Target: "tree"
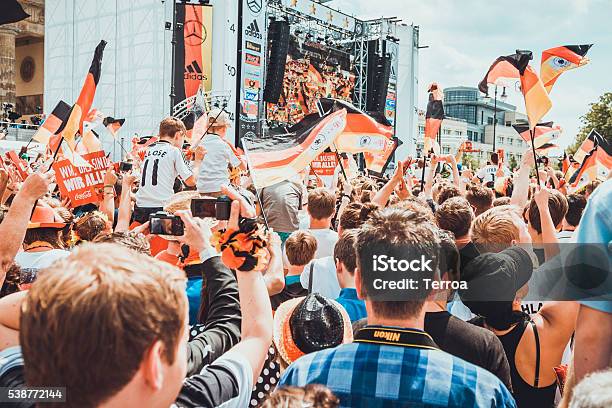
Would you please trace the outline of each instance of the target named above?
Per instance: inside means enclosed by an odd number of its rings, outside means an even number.
[[[518,165],[517,159],[516,158],[514,154],[512,155],[511,155],[509,160],[508,162],[508,166],[511,171],[515,171],[514,170]]]
[[[472,156],[471,154],[467,153],[463,153],[461,160],[461,161],[463,168],[470,168],[474,170],[478,169],[480,167],[479,165],[479,161]]]
[[[606,92],[600,97],[598,102],[592,103],[590,105],[590,109],[586,114],[581,117],[581,127],[576,139],[575,143],[567,148],[567,152],[571,154],[575,153],[576,151],[592,129],[595,128],[597,132],[607,139],[612,141],[612,92]]]

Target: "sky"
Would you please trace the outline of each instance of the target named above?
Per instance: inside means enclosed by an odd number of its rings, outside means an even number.
[[[566,72],[558,79],[550,94],[553,106],[543,120],[553,121],[565,130],[559,142],[564,146],[572,143],[580,127],[580,116],[588,111],[590,103],[594,102],[605,92],[612,92],[612,0],[513,0],[509,1],[489,0],[333,0],[329,5],[346,13],[361,18],[398,17],[406,23],[420,26],[420,45],[430,47],[419,51],[419,108],[424,109],[427,101],[426,86],[435,80],[441,87],[460,86],[476,86],[481,81],[491,64],[498,56],[512,54],[517,49],[533,50],[534,57],[532,64],[539,73],[541,52],[546,49],[562,45],[594,43],[587,56],[592,60],[589,65]],[[512,90],[507,101],[524,112],[523,96]]]

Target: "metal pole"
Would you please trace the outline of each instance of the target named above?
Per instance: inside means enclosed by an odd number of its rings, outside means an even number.
[[[496,133],[497,113],[497,95],[498,89],[497,85],[495,85],[494,98],[494,113],[493,142],[493,153],[497,152],[496,151]]]
[[[173,110],[175,103],[175,61],[177,38],[177,26],[176,28],[177,20],[177,16],[176,1],[174,0],[172,2],[172,13],[173,17],[172,19],[172,23],[171,58],[171,77],[170,100],[170,115],[173,116]]]
[[[530,129],[531,141],[532,150],[533,152],[534,160],[536,175],[538,187],[540,186],[540,181],[538,163],[536,151],[534,143],[534,133],[535,133],[534,129]]]

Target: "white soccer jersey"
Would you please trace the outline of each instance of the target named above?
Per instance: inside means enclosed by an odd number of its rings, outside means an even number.
[[[147,151],[141,169],[140,187],[136,195],[136,205],[143,208],[162,207],[171,197],[174,193],[173,187],[176,177],[180,177],[183,181],[192,176],[192,171],[186,162],[180,150],[168,142],[162,140],[150,146]]]

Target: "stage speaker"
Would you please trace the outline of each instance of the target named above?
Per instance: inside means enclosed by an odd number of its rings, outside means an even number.
[[[263,98],[265,102],[274,103],[278,103],[283,87],[283,83],[290,38],[290,25],[288,21],[284,20],[273,20],[270,24],[268,29],[269,47],[269,56]]]
[[[375,55],[371,57],[374,59],[374,64],[370,65],[372,70],[368,76],[370,80],[368,84],[367,110],[374,112],[384,112],[385,105],[391,70],[391,57],[388,55],[381,56]]]

